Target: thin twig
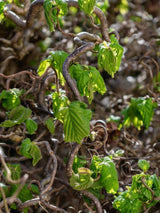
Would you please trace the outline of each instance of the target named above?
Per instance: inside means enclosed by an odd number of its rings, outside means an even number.
[[[82,190],[81,193],[82,195],[86,196],[91,199],[94,203],[96,207],[97,211],[95,212],[99,213],[102,213],[103,212],[102,207],[100,203],[100,202],[97,197],[94,196],[91,192],[84,190]]]
[[[72,175],[73,171],[72,172],[72,167],[75,157],[79,150],[81,146],[80,144],[75,143],[75,146],[72,150],[69,157],[66,168],[66,173],[69,179]]]
[[[0,184],[0,190],[3,200],[6,213],[10,213],[6,199],[6,197],[3,189]]]
[[[52,172],[51,179],[50,177],[50,182],[47,186],[41,193],[41,195],[43,195],[48,192],[51,188],[53,184],[54,180],[57,170],[57,159],[54,153],[51,148],[49,143],[47,142],[49,141],[42,141],[35,143],[38,145],[45,145],[50,156],[52,157],[54,168]]]
[[[150,199],[150,204],[154,199],[154,191],[148,186],[144,180],[145,177],[142,177],[141,180],[145,187],[151,192],[152,196],[151,201]]]

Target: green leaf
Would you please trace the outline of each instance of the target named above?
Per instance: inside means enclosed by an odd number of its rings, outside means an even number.
[[[32,111],[28,108],[26,108],[22,106],[17,106],[19,107],[15,107],[9,114],[9,120],[6,120],[0,124],[1,127],[11,127],[17,124],[21,124],[22,123],[31,115]]]
[[[65,114],[65,110],[66,111],[69,104],[69,101],[67,96],[66,96],[64,91],[62,89],[59,93],[55,92],[53,94],[52,98],[53,102],[52,106],[53,108],[53,112],[55,117],[62,122],[63,122]]]
[[[152,119],[154,112],[154,108],[158,107],[157,106],[157,104],[151,101],[153,100],[150,98],[147,99],[142,97],[138,97],[140,98],[131,98],[131,101],[129,105],[126,109],[122,111],[122,113],[124,116],[124,118],[123,125],[128,126],[129,126],[132,124],[140,130],[141,126],[143,125],[147,128],[148,128]]]
[[[82,168],[78,168],[78,172],[76,175],[73,171],[73,173],[70,179],[70,185],[74,188],[72,189],[79,190],[83,190],[87,189],[92,186],[94,180],[93,179],[91,176],[91,171],[87,168],[86,168],[80,167]]]
[[[106,89],[104,81],[99,72],[95,67],[89,66],[82,66],[79,64],[75,65],[72,65],[70,68],[70,73],[72,77],[76,80],[78,89],[81,95],[82,96],[86,95],[89,101],[89,103],[91,103],[93,99],[93,93],[97,91],[98,92],[101,94],[104,94],[106,91]]]
[[[139,111],[142,117],[143,122],[145,127],[146,127],[147,130],[149,126],[150,125],[150,121],[151,121],[154,114],[154,108],[158,107],[157,106],[157,104],[152,102],[152,99],[150,98],[146,99],[140,99],[140,101],[137,105]]]
[[[149,179],[152,179],[153,181],[152,189],[154,192],[154,196],[156,197],[160,197],[160,179],[155,175],[157,174],[152,174],[154,175],[151,175]]]
[[[34,134],[38,127],[36,122],[33,120],[28,118],[25,122],[27,130],[29,133],[29,134],[33,135],[31,134]]]
[[[10,110],[19,105],[20,105],[20,101],[19,97],[23,92],[23,90],[20,90],[16,88],[12,88],[14,89],[7,90],[3,90],[0,94],[0,100],[2,100],[2,106],[8,110]]]
[[[32,142],[31,148],[30,151],[30,155],[31,155],[33,159],[32,163],[34,167],[38,162],[41,158],[42,159],[41,151],[40,150],[38,146]]]
[[[108,157],[101,158],[101,159],[97,156],[93,156],[91,166],[90,168],[93,172],[100,173],[101,177],[99,180],[99,181],[105,188],[108,193],[110,193],[115,194],[119,188],[117,172],[114,164],[112,160]]]
[[[76,156],[74,159],[73,165],[72,168],[74,173],[78,173],[78,168],[84,167],[86,164],[87,163],[86,158],[85,156],[81,156],[81,158],[80,158]]]
[[[87,86],[89,79],[89,72],[85,69],[84,68],[84,67],[79,64],[75,64],[77,65],[72,65],[70,68],[70,73],[73,79],[74,78],[77,82],[77,86],[79,91],[82,96],[84,96],[86,93]]]
[[[30,155],[30,151],[32,143],[30,139],[28,138],[27,137],[24,141],[23,139],[20,150],[21,155],[22,155],[30,159],[32,158],[31,153]]]
[[[5,120],[4,122],[0,123],[0,127],[11,127],[16,125],[16,121],[12,120]]]
[[[32,192],[29,190],[27,186],[29,185],[27,184],[25,184],[19,194],[18,197],[22,202],[24,202],[33,198]]]
[[[106,89],[104,81],[101,75],[100,74],[100,73],[95,67],[89,66],[90,77],[92,80],[93,87],[93,91],[96,92],[96,91],[103,95],[106,91]]]
[[[67,142],[71,142],[76,141],[77,143],[81,143],[81,140],[89,135],[90,127],[90,126],[89,122],[92,116],[92,114],[90,110],[85,108],[87,108],[87,105],[84,103],[79,101],[75,101],[71,103],[66,112],[64,119],[63,128],[64,126],[65,141]]]
[[[38,146],[28,138],[24,139],[26,140],[23,140],[21,145],[20,152],[22,155],[30,159],[33,158],[33,159],[32,163],[34,167],[42,157],[41,152]]]
[[[112,34],[111,38],[111,42],[107,42],[105,41],[99,45],[98,63],[100,67],[101,68],[108,72],[113,78],[114,76],[114,75],[119,69],[119,65],[120,67],[121,60],[123,53],[123,49],[121,45],[120,46],[116,38]]]
[[[21,169],[20,164],[7,164],[7,166],[9,169],[11,173],[11,178],[14,180],[19,180],[21,177]],[[7,176],[6,170],[5,169],[4,173],[5,179]]]
[[[92,15],[90,14],[93,12],[95,4],[96,4],[96,0],[84,0],[86,1],[82,0],[78,0],[78,3],[81,10],[86,14]]]
[[[31,192],[35,194],[39,194],[39,187],[38,186],[34,184],[30,184],[30,188],[29,186],[28,188]]]
[[[46,125],[50,133],[53,134],[55,130],[54,122],[54,118],[51,117],[49,118],[45,121],[45,125]]]
[[[3,12],[4,10],[4,8],[7,3],[4,1],[0,1],[0,23],[2,23],[5,17]]]
[[[115,199],[113,203],[113,207],[118,210],[122,213],[138,213],[142,212],[143,207],[143,203],[142,201],[138,199],[138,192],[137,195],[136,193],[137,197],[136,199],[135,193],[130,192],[126,191],[124,192],[123,192]]]
[[[50,55],[48,58],[50,61],[53,68],[56,72],[62,86],[63,85],[64,87],[65,80],[62,73],[62,67],[65,60],[68,56],[68,53],[67,53],[63,51],[52,51],[51,50]]]
[[[54,31],[54,24],[58,23],[57,22],[57,8],[58,6],[59,10],[58,16],[61,17],[65,15],[66,15],[66,14],[68,10],[67,3],[61,0],[55,0],[54,2],[51,0],[45,0],[43,4],[45,16],[47,21],[47,23],[51,32]]]
[[[124,192],[123,192],[114,200],[113,207],[117,209],[121,212],[123,213],[127,212],[130,213],[139,212],[143,212],[143,205],[145,205],[147,209],[148,208],[155,205],[158,201],[159,200],[152,200],[152,194],[150,190],[145,186],[143,182],[148,185],[148,187],[154,191],[154,195],[155,197],[159,197],[160,195],[160,181],[155,174],[153,175],[149,175],[142,173],[140,174],[134,175],[132,178],[132,186],[127,188],[129,189]],[[142,183],[142,179],[143,177],[143,181]]]
[[[61,17],[65,16],[67,14],[68,10],[68,6],[66,2],[62,0],[55,0],[56,4],[55,5],[56,7],[57,5],[60,10],[58,16]]]
[[[148,168],[149,170],[150,165],[148,161],[141,159],[138,161],[138,166],[144,171],[142,172],[147,172]]]
[[[49,27],[49,29],[51,32],[54,31],[54,24],[58,23],[57,22],[57,10],[54,10],[54,8],[53,1],[51,0],[44,0],[43,6],[44,8],[45,17],[47,21],[47,23]]]
[[[45,59],[41,61],[39,66],[37,72],[39,76],[42,76],[50,65],[51,65],[51,61],[47,58],[48,59]]]
[[[152,188],[153,182],[154,181],[148,178],[151,176],[147,175],[146,175],[142,173],[143,174],[138,174],[133,176],[132,178],[132,182],[131,191],[136,192],[138,193],[139,199],[143,201],[143,202],[147,202],[151,200],[152,198],[152,194],[150,190],[142,183],[142,179],[143,177],[143,181],[151,188]]]
[[[115,35],[111,35],[110,40],[111,38],[111,43],[110,47],[112,50],[116,59],[116,69],[115,67],[116,71],[118,71],[121,63],[121,61],[123,54],[124,50],[123,48],[118,42],[117,37],[116,39]]]
[[[31,115],[32,111],[28,108],[26,108],[22,106],[19,106],[15,108],[9,113],[9,119],[12,120],[16,121],[17,124],[21,124],[22,123]]]

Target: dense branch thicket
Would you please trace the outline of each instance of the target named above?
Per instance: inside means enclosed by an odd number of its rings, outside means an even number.
[[[50,32],[44,13],[44,0],[38,0],[32,1],[27,1],[1,2],[4,10],[0,27],[0,141],[0,212],[38,212],[65,212],[69,213],[84,212],[103,212],[118,213],[119,211],[112,206],[118,192],[114,193],[107,192],[105,187],[90,188],[86,186],[93,186],[90,180],[99,184],[103,176],[99,169],[96,174],[90,174],[93,168],[93,159],[106,159],[111,168],[114,164],[118,174],[119,192],[127,190],[126,186],[131,186],[134,175],[139,174],[141,185],[151,196],[140,205],[140,212],[159,212],[160,185],[156,194],[152,186],[148,186],[147,177],[159,177],[160,149],[160,111],[159,106],[160,76],[159,71],[160,55],[160,14],[158,1],[129,1],[125,4],[120,0],[100,2],[93,10],[91,14],[85,14],[81,9],[77,1],[66,1],[68,11],[62,19],[58,18],[62,12],[58,6],[54,5],[48,15],[55,31]],[[120,68],[113,79],[98,63],[98,46],[112,42],[112,37],[124,47],[124,54]],[[107,90],[98,95],[98,86],[93,85],[92,89],[88,86],[85,91],[80,88],[74,70],[77,65],[84,64],[81,68],[88,71],[90,79],[92,72],[97,73],[90,66],[100,70]],[[127,108],[130,101],[134,102],[139,97],[143,97],[142,101],[148,100],[149,113],[139,121],[131,120],[133,125],[125,126],[124,116],[121,112]],[[71,128],[78,128],[80,133],[88,135],[78,142],[66,142],[68,138],[73,136],[67,122],[64,117],[67,108],[69,112],[78,117],[76,125]],[[147,171],[147,176],[143,176],[138,164],[140,159],[146,160],[151,164]],[[84,188],[78,188],[74,182],[77,174],[89,179],[86,184]],[[91,121],[88,126],[79,119],[79,115]],[[57,51],[64,58],[55,65]],[[85,102],[92,111],[92,120],[90,119],[91,111],[86,109]],[[52,18],[54,13],[57,17],[55,24]],[[137,118],[141,112],[136,108]],[[80,111],[76,112],[76,108],[81,106]],[[65,129],[69,135],[64,137]],[[113,161],[108,160],[110,155]],[[155,201],[153,206],[148,205]],[[85,133],[89,128],[89,134]],[[62,72],[56,71],[62,69]]]

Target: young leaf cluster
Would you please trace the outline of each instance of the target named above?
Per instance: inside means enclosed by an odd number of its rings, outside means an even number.
[[[160,197],[160,181],[158,177],[155,174],[151,175],[143,173],[139,173],[141,174],[137,174],[132,177],[132,186],[127,188],[129,189],[123,192],[114,200],[113,207],[117,209],[122,213],[127,213],[125,212],[131,213],[135,213],[135,212],[139,213],[144,212],[143,207],[145,204],[146,208],[148,208],[155,205],[155,204],[160,201],[153,198],[155,198]],[[138,165],[144,170],[142,171],[147,171],[147,168],[149,168],[148,162],[144,160],[139,160]],[[145,183],[148,187],[144,186],[143,180]],[[154,194],[151,193],[153,192]]]
[[[58,79],[59,79],[62,86],[64,86],[65,80],[62,73],[62,67],[64,62],[68,55],[69,54],[63,51],[51,51],[50,54],[47,59],[42,60],[38,68],[38,71],[37,71],[40,76],[42,76],[49,67],[54,68],[52,69],[56,72]]]
[[[77,169],[78,164],[77,156],[75,159],[75,163],[73,165],[73,169],[76,168],[73,172],[73,174],[70,179],[70,183],[72,187],[76,190],[83,190],[85,189],[91,191],[98,197],[100,196],[100,189],[105,188],[108,194],[109,193],[115,194],[119,188],[117,173],[115,166],[111,158],[107,157],[101,158],[97,156],[93,156],[92,161],[90,167],[90,169],[83,167],[81,167]],[[85,162],[81,165],[81,160],[79,166],[83,165],[84,167]],[[99,179],[97,178],[99,175]]]
[[[10,127],[21,124],[24,122],[28,131],[30,135],[34,134],[38,127],[37,128],[37,123],[33,120],[29,118],[31,116],[32,112],[30,109],[20,105],[20,96],[22,95],[23,91],[16,88],[12,88],[14,89],[7,90],[3,90],[0,94],[0,101],[2,102],[2,106],[9,111],[7,112],[8,120],[7,119],[4,121],[0,123],[0,127]]]
[[[30,159],[33,159],[32,163],[34,167],[42,157],[41,152],[41,151],[37,145],[33,142],[31,142],[29,138],[26,138],[24,141],[23,139],[20,150],[21,155],[22,155]]]
[[[118,42],[115,36],[113,35],[111,35],[110,40],[111,38],[111,42],[107,42],[105,41],[101,44],[99,46],[98,63],[100,67],[101,68],[108,72],[107,73],[113,77],[114,77],[114,75],[119,69],[123,53],[123,48]]]
[[[18,98],[22,95],[23,91],[24,90],[20,90],[16,88],[12,88],[14,89],[4,90],[0,93],[0,101],[2,101],[2,106],[8,110],[10,110],[19,105],[20,105],[20,98]]]
[[[83,65],[85,66],[83,66],[79,64],[75,64],[77,65],[72,65],[70,68],[70,73],[72,77],[76,80],[78,89],[81,95],[82,96],[86,96],[88,99],[90,104],[92,102],[93,98],[93,93],[97,91],[98,92],[103,95],[106,91],[106,89],[104,81],[99,72],[95,67],[91,66]]]
[[[146,128],[146,130],[149,126],[153,116],[154,112],[154,108],[158,107],[157,106],[157,103],[153,102],[151,98],[148,98],[141,97],[137,98],[131,98],[131,101],[129,105],[126,109],[122,111],[123,116],[124,114],[124,118],[123,125],[125,126],[129,126],[132,124],[140,130],[140,128],[144,125]]]
[[[68,11],[67,4],[65,1],[61,0],[54,0],[56,1],[49,0],[45,0],[43,5],[46,19],[47,21],[47,23],[51,32],[54,31],[54,25],[57,24],[58,15],[60,17],[63,17],[67,12]]]
[[[96,0],[84,0],[86,1],[82,0],[78,0],[78,3],[81,10],[86,14],[91,15],[92,11],[93,12],[95,4],[96,4]]]

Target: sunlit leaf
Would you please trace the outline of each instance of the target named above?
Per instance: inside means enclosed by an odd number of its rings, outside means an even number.
[[[141,159],[138,161],[138,166],[144,171],[142,172],[146,172],[149,168],[150,166],[149,162],[143,159]]]
[[[70,185],[74,188],[72,189],[79,190],[83,190],[87,189],[92,186],[94,180],[93,179],[91,176],[92,172],[91,174],[91,171],[87,168],[80,167],[82,168],[78,168],[78,172],[76,175],[73,171],[73,173],[70,179]]]
[[[69,102],[68,98],[64,93],[64,91],[60,91],[59,93],[55,92],[52,97],[53,101],[52,108],[53,106],[53,112],[55,117],[62,122],[63,122],[65,114],[65,110],[66,111],[69,104]]]
[[[51,1],[53,0],[44,0],[43,7],[44,7],[44,11],[47,22],[48,25],[51,32],[54,31],[54,26],[57,22],[57,18],[63,16],[67,13],[68,9],[67,4],[65,1],[59,0]],[[59,10],[56,9],[58,8]],[[58,14],[58,17],[57,16]]]
[[[84,167],[86,165],[87,161],[85,156],[81,156],[81,157],[80,159],[77,155],[74,159],[73,165],[72,168],[74,172],[74,173],[78,173],[78,168]]]
[[[54,8],[53,1],[51,0],[44,0],[43,7],[44,7],[44,11],[48,26],[49,26],[49,29],[51,32],[54,31],[54,25],[57,21],[57,10],[54,10]]]
[[[20,100],[19,98],[20,96],[23,92],[23,90],[20,90],[16,88],[12,88],[14,89],[7,90],[3,90],[0,94],[0,102],[2,99],[2,106],[7,109],[10,110],[19,105],[20,105]]]
[[[119,65],[120,67],[121,60],[123,53],[123,49],[121,45],[120,46],[116,38],[112,34],[111,38],[111,42],[107,42],[105,41],[101,44],[99,45],[98,62],[99,66],[106,71],[113,77],[114,77],[114,75],[119,69]]]
[[[44,74],[47,69],[51,64],[50,60],[48,59],[49,58],[45,59],[41,61],[37,71],[38,75],[41,76]]]
[[[117,192],[119,188],[117,172],[114,164],[112,160],[108,157],[100,158],[97,156],[93,156],[91,165],[90,169],[95,172],[100,173],[100,177],[101,176],[99,180],[99,184],[103,185],[108,193],[112,193],[113,194],[117,193]]]
[[[3,12],[4,8],[4,7],[7,3],[4,1],[0,1],[0,23],[2,23],[5,17]]]
[[[51,63],[52,66],[55,71],[56,71],[58,78],[59,79],[61,84],[64,85],[65,81],[65,80],[62,73],[62,67],[64,62],[68,55],[66,52],[62,51],[52,51],[51,50],[50,55],[48,58]]]
[[[93,12],[95,4],[96,4],[96,0],[78,0],[79,6],[82,11],[84,11],[84,13],[89,14],[89,15]]]
[[[66,15],[68,11],[68,7],[67,3],[63,0],[55,0],[56,4],[54,4],[56,7],[57,5],[60,10],[58,16],[58,17],[62,17]]]
[[[131,101],[128,107],[122,111],[122,113],[124,116],[124,118],[123,125],[128,126],[129,126],[132,124],[140,130],[141,126],[143,126],[143,125],[147,128],[148,128],[152,119],[154,112],[154,108],[158,107],[156,106],[158,105],[154,102],[153,102],[151,98],[148,98],[141,97],[137,98],[131,98]]]
[[[72,65],[70,68],[70,73],[72,77],[76,80],[78,89],[81,95],[83,96],[87,96],[89,103],[91,103],[93,99],[93,93],[95,92],[99,92],[100,94],[104,94],[106,91],[106,89],[104,81],[99,72],[95,67],[89,66],[82,66],[79,64],[75,65]]]
[[[77,143],[81,143],[81,140],[85,137],[89,135],[90,127],[89,122],[92,116],[91,110],[87,109],[87,105],[85,103],[77,101],[73,101],[68,108],[64,118],[64,122],[63,124],[65,137],[65,141],[67,142],[71,142],[76,141]]]
[[[122,213],[127,213],[125,212],[131,213],[133,213],[138,212],[136,213],[142,212],[143,203],[142,201],[138,199],[138,192],[137,194],[137,198],[132,198],[132,195],[133,193],[126,191],[124,192],[123,192],[114,200],[113,205],[114,208],[119,210]],[[135,197],[135,192],[134,195]]]

